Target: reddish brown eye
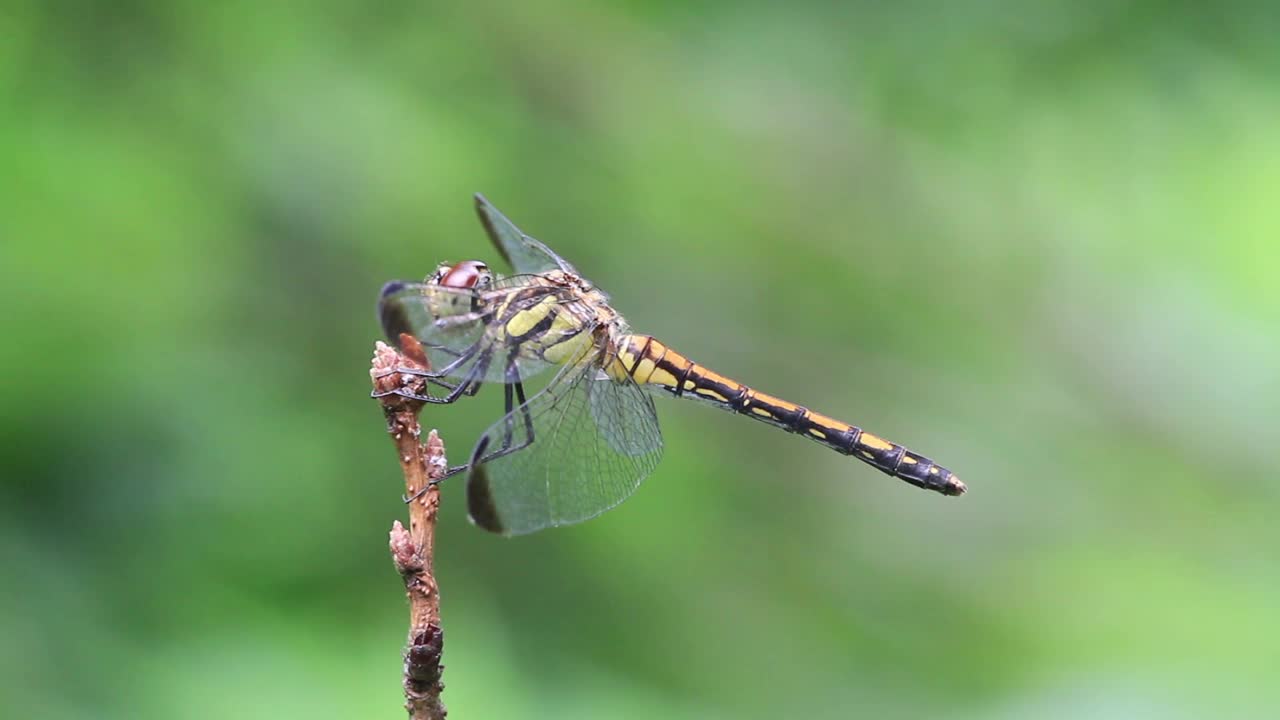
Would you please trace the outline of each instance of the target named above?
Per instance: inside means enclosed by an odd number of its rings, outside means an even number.
[[[465,288],[474,288],[480,280],[488,274],[487,266],[483,263],[478,261],[464,261],[454,266],[440,278],[439,284],[446,287]]]

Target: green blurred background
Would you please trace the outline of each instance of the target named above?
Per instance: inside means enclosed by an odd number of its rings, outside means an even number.
[[[658,400],[668,446],[661,468],[625,506],[582,526],[506,541],[468,525],[461,483],[446,486],[437,560],[447,634],[445,698],[455,718],[1131,718],[1272,717],[1280,701],[1280,576],[1274,429],[1280,414],[1280,57],[1266,4],[1008,2],[777,5],[768,3],[474,4],[22,1],[0,10],[0,372],[0,715],[9,718],[398,718],[406,606],[385,545],[403,484],[367,379],[377,290],[386,279],[423,277],[439,260],[496,259],[471,211],[477,190],[605,287],[634,325],[724,373],[898,440],[951,466],[971,487],[961,500],[921,492],[797,438],[692,403]],[[427,413],[459,461],[502,403],[489,391],[468,403]]]

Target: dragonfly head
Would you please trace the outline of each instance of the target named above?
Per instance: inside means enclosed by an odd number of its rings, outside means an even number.
[[[428,281],[433,284],[437,284],[444,287],[485,289],[491,286],[493,281],[493,274],[484,262],[472,260],[455,264],[441,263]]]

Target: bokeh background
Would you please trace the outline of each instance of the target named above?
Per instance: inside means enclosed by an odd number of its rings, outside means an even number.
[[[454,718],[1271,718],[1280,704],[1280,575],[1275,426],[1280,415],[1280,56],[1268,4],[1009,2],[784,5],[769,3],[260,3],[22,1],[0,10],[0,458],[0,715],[10,718],[398,718],[406,605],[385,544],[403,486],[366,373],[377,331],[373,300],[385,279],[423,277],[439,260],[496,259],[471,211],[477,190],[607,288],[632,324],[722,372],[898,440],[953,467],[972,488],[961,500],[925,494],[803,440],[692,403],[658,400],[668,444],[664,463],[629,503],[586,525],[505,541],[468,525],[461,484],[446,486],[437,560],[446,620],[446,700]],[[490,392],[427,415],[459,461],[502,403]]]

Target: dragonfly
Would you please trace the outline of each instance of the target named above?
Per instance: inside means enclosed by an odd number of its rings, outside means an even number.
[[[519,535],[588,520],[624,502],[657,467],[664,446],[652,395],[694,399],[805,437],[913,485],[954,497],[967,488],[951,471],[928,458],[855,426],[755,389],[698,364],[652,336],[632,333],[605,293],[543,243],[523,232],[479,193],[474,206],[488,237],[514,273],[503,277],[478,260],[441,264],[422,282],[391,281],[382,288],[377,310],[385,334],[401,353],[422,367],[396,368],[394,372],[423,377],[427,389],[414,392],[403,387],[374,395],[393,393],[429,404],[448,404],[476,394],[485,383],[502,386],[506,413],[480,436],[465,464],[449,468],[442,479],[465,472],[469,516],[478,527],[503,535]],[[551,378],[537,392],[525,392],[534,377]]]

